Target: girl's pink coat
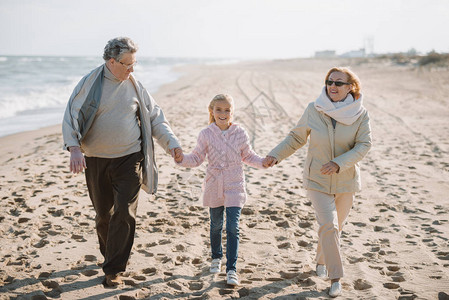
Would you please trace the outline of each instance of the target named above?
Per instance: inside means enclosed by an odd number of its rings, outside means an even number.
[[[243,170],[243,162],[250,166],[257,168],[263,168],[262,164],[263,158],[259,156],[252,150],[247,133],[243,128],[236,124],[231,125],[224,136],[221,130],[214,122],[206,128],[201,131],[198,138],[197,145],[191,154],[184,155],[184,159],[179,165],[186,167],[196,167],[202,164],[207,156],[209,162],[206,173],[206,177],[203,183],[203,205],[212,208],[223,206],[228,207],[243,207],[247,198],[245,186],[245,178]]]

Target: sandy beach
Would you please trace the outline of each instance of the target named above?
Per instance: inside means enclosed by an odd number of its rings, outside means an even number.
[[[210,274],[209,215],[199,199],[205,165],[195,169],[180,168],[158,145],[156,154],[159,171],[159,191],[154,197],[141,192],[139,201],[136,238],[127,271],[123,274],[124,285],[114,289],[102,286],[103,274],[99,265],[102,261],[94,225],[94,211],[87,193],[83,174],[73,175],[69,172],[69,152],[63,151],[60,125],[0,138],[0,299],[327,299],[330,280],[316,277],[314,259],[317,242],[317,225],[313,209],[302,186],[302,168],[307,149],[303,148],[279,165],[267,170],[245,167],[249,200],[242,212],[239,256],[237,267],[241,284],[234,288],[226,285],[224,271],[218,275]],[[205,65],[180,67],[183,76],[175,82],[164,86],[153,96],[165,112],[185,151],[189,153],[195,147],[198,134],[208,123],[207,104],[217,93],[229,93],[236,101],[235,121],[247,129],[256,152],[263,157],[281,141],[299,119],[308,103],[314,101],[321,91],[326,71],[334,65],[350,66],[361,78],[365,106],[370,113],[374,147],[361,163],[363,191],[358,194],[342,236],[345,276],[342,280],[343,292],[341,299],[449,299],[449,99],[449,71],[445,69],[419,69],[409,66],[398,66],[387,61],[298,59],[248,62],[226,65]]]

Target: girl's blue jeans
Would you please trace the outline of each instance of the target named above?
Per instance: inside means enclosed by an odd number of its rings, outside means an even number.
[[[232,270],[236,271],[236,265],[238,256],[239,238],[239,222],[241,211],[241,207],[226,207],[226,231],[227,235],[226,254],[227,263],[226,264],[226,272]],[[224,212],[225,208],[223,206],[215,208],[210,208],[210,239],[211,243],[212,259],[221,258],[223,257],[223,252],[221,240],[222,240],[222,233],[224,217]]]

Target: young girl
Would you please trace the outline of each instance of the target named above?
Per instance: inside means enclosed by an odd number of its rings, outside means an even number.
[[[220,94],[213,98],[209,105],[209,126],[201,131],[198,138],[197,145],[191,154],[181,156],[176,162],[180,165],[186,167],[196,167],[202,164],[207,154],[209,162],[203,186],[203,205],[210,208],[210,235],[212,255],[212,261],[210,269],[210,273],[219,273],[221,268],[221,259],[223,255],[221,242],[224,213],[226,209],[226,231],[227,235],[226,256],[227,285],[238,285],[238,277],[236,273],[236,264],[238,255],[239,237],[239,221],[241,210],[247,198],[245,187],[245,179],[242,166],[242,161],[248,165],[257,168],[263,168],[263,158],[254,153],[250,145],[248,135],[244,129],[232,121],[234,106],[232,96]]]

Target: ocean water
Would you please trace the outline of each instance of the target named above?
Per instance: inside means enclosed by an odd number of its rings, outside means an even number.
[[[0,136],[36,129],[61,123],[67,102],[74,88],[81,78],[93,69],[105,62],[99,57],[67,57],[45,56],[40,57],[34,56],[0,56]],[[181,75],[173,71],[173,67],[179,65],[205,63],[211,64],[229,62],[224,59],[199,59],[177,58],[154,58],[138,57],[138,63],[134,70],[135,76],[151,94],[154,94],[161,85],[174,81]]]

